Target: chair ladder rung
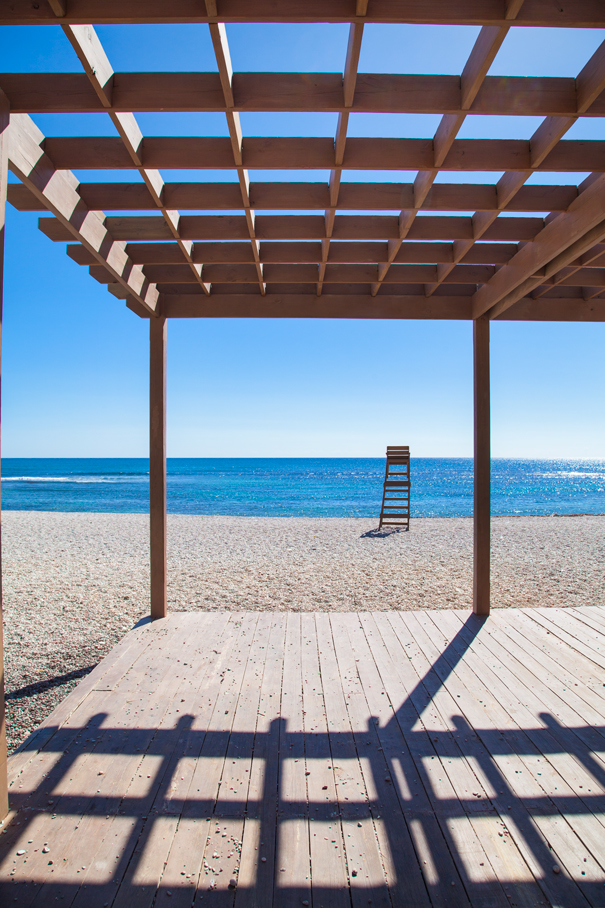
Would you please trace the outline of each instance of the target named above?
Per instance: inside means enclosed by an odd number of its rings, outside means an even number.
[[[410,471],[409,448],[405,446],[387,446],[386,464],[382,503],[379,525],[380,529],[383,525],[392,526],[404,526],[409,529],[410,495]]]

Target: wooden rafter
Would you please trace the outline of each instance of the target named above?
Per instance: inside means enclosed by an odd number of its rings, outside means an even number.
[[[179,211],[164,202],[164,182],[158,169],[144,168],[140,153],[143,143],[143,137],[133,112],[116,112],[111,110],[114,73],[109,60],[93,27],[87,23],[86,25],[63,25],[63,30],[80,60],[91,83],[103,106],[108,112],[134,165],[141,176],[152,207],[160,210],[169,230],[177,242],[204,292],[209,293],[209,288],[201,279],[201,271],[190,258],[191,242],[182,240],[179,233]]]
[[[339,114],[334,146],[334,166],[331,172],[328,190],[329,196],[329,203],[325,211],[325,226],[326,238],[322,242],[322,260],[319,267],[317,287],[317,296],[321,295],[326,265],[328,259],[330,242],[333,232],[335,216],[338,206],[343,162],[345,150],[349,117],[349,109],[353,104],[359,59],[363,34],[363,23],[352,23],[350,27],[348,44],[343,76],[343,88],[344,102],[347,109]]]
[[[54,215],[58,222],[71,238],[79,241],[146,310],[152,313],[156,311],[158,295],[155,285],[148,281],[140,266],[134,264],[125,252],[125,242],[116,240],[108,229],[102,212],[91,210],[85,205],[77,191],[78,181],[72,173],[56,169],[43,147],[44,135],[27,115],[11,114],[9,133],[9,167],[28,188]]]
[[[525,244],[514,257],[493,276],[488,283],[476,291],[473,301],[473,317],[479,317],[486,313],[495,318],[520,299],[526,296],[545,279],[588,251],[605,238],[605,175],[601,175],[587,187],[570,206],[567,212],[559,215],[544,227],[532,242]]]
[[[506,172],[501,178],[497,186],[498,206],[501,210],[506,210],[522,190],[527,180],[532,176],[535,167],[542,163],[555,148],[563,136],[577,122],[578,116],[570,117],[547,117],[536,131],[530,140],[530,153],[532,169],[522,172]],[[585,114],[605,88],[605,42],[603,42],[579,74],[576,80],[577,102],[578,114]],[[490,214],[477,212],[473,218],[474,236],[473,242],[481,238],[498,217],[498,211]],[[440,280],[426,288],[427,295],[431,295],[447,276],[449,265],[441,269]],[[471,241],[459,243],[457,260],[460,261],[470,247]]]
[[[400,216],[400,236],[389,244],[388,257],[379,270],[378,281],[373,285],[372,293],[377,294],[403,241],[407,236],[419,210],[423,205],[432,188],[440,168],[448,155],[467,114],[462,112],[458,114],[447,113],[443,115],[433,140],[434,165],[432,169],[419,171],[414,184],[413,205],[402,210]],[[468,111],[475,100],[490,67],[509,30],[510,25],[499,26],[484,26],[480,31],[461,76],[460,83],[460,101],[461,111]],[[520,9],[523,0],[515,5],[515,13]]]
[[[249,175],[247,169],[243,166],[242,151],[242,133],[239,113],[234,109],[235,105],[233,91],[233,74],[226,32],[224,23],[210,23],[209,28],[219,71],[219,75],[224,99],[226,116],[232,148],[233,159],[237,172],[242,202],[244,209],[247,229],[249,234],[261,295],[265,293],[265,289],[262,266],[259,254],[259,246],[255,231],[255,211],[251,206],[249,188]],[[212,0],[208,0],[206,5],[210,13],[214,5]]]

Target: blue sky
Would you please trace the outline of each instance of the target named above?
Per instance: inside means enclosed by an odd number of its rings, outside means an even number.
[[[387,444],[408,443],[417,456],[466,456],[472,453],[472,328],[469,323],[308,320],[170,321],[168,351],[168,453],[172,456],[381,456]],[[37,215],[7,210],[3,364],[3,455],[9,456],[145,456],[148,449],[148,322],[137,318],[37,229]],[[493,456],[544,457],[605,457],[605,325],[493,323],[492,328]],[[343,66],[348,27],[337,25],[240,25],[227,28],[235,71],[335,71]],[[429,26],[366,26],[359,69],[365,71],[460,73],[479,29]],[[201,26],[105,26],[97,29],[115,70],[157,69],[176,70],[216,70],[207,28]],[[491,74],[575,76],[604,38],[604,31],[512,29],[492,65]],[[81,71],[77,58],[59,27],[0,27],[0,54],[2,71]],[[334,135],[336,115],[260,114],[242,116],[244,135]],[[433,116],[357,115],[352,115],[348,135],[432,136],[439,119]],[[145,135],[228,134],[223,115],[141,114],[136,116]],[[528,138],[539,123],[533,118],[467,117],[460,137]],[[47,135],[115,134],[108,116],[96,115],[42,115],[33,117]],[[569,138],[605,139],[604,122],[585,117],[568,133]],[[500,174],[443,174],[440,181],[496,180]],[[532,176],[532,182],[579,182],[585,175],[543,175]],[[78,173],[80,179],[133,179],[133,173]],[[412,180],[414,174],[374,172],[373,180]],[[287,175],[272,171],[253,174],[257,180],[281,180]],[[197,178],[198,174],[166,171],[165,180]],[[231,172],[204,173],[203,180],[233,179]],[[325,179],[326,174],[313,172],[296,178]],[[348,173],[346,179],[370,178]]]

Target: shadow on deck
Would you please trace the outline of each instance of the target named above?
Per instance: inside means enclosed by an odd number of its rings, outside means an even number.
[[[605,685],[605,609],[506,609],[486,621],[457,612],[345,614],[185,613],[133,630],[73,692],[10,761],[12,811],[0,840],[0,896],[3,904],[112,906],[191,905],[436,906],[605,905]]]

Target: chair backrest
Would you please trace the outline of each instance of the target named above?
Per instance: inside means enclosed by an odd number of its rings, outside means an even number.
[[[408,463],[410,457],[409,450],[409,446],[387,446],[386,457],[388,466],[388,464]]]

